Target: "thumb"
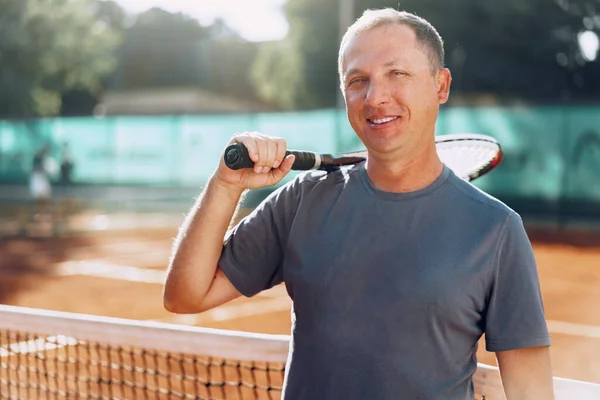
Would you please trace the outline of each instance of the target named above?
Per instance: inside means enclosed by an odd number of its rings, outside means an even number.
[[[295,156],[291,154],[284,159],[279,167],[271,170],[275,179],[279,180],[281,179],[290,172],[293,164],[295,160]]]

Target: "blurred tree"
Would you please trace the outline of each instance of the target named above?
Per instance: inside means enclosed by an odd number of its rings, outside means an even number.
[[[600,0],[531,0],[516,2],[497,0],[476,1],[468,0],[405,0],[401,2],[386,0],[354,0],[356,18],[367,8],[392,7],[414,12],[428,19],[438,29],[445,41],[446,63],[453,73],[453,99],[477,97],[483,94],[493,96],[497,101],[517,99],[536,102],[596,98],[600,88],[600,62],[596,59],[584,59],[577,39],[581,32],[588,30],[597,34],[600,30]],[[339,1],[301,0],[289,0],[284,9],[291,27],[289,35],[283,42],[263,47],[253,70],[254,83],[261,96],[288,108],[308,108],[335,107],[338,87],[337,80],[338,21]]]
[[[445,41],[446,63],[453,73],[453,87],[459,96],[470,98],[479,94],[486,94],[501,100],[521,100],[537,102],[583,99],[595,94],[600,87],[597,79],[590,79],[584,83],[581,75],[584,70],[595,69],[596,73],[600,72],[600,64],[583,62],[577,36],[585,28],[583,23],[585,14],[592,16],[600,15],[600,9],[578,7],[577,2],[600,5],[599,1],[575,0],[530,0],[519,2],[506,2],[502,0],[490,0],[483,2],[474,2],[467,0],[455,0],[448,2],[437,0],[405,2],[420,15],[426,16],[439,30]]]
[[[246,42],[230,29],[222,20],[218,20],[210,26],[206,27],[200,25],[197,20],[183,14],[170,13],[159,8],[153,8],[137,16],[133,25],[125,30],[123,43],[118,52],[119,67],[107,82],[107,89],[134,89],[164,87],[194,86],[251,100],[256,100],[255,90],[250,81],[249,70],[254,61],[257,51],[257,44]]]
[[[210,73],[207,87],[211,90],[222,93],[249,100],[257,100],[258,96],[251,80],[251,67],[255,62],[260,44],[253,42],[249,42],[243,39],[226,25],[224,21],[217,19],[209,28],[210,41],[209,68]]]
[[[108,82],[109,88],[134,89],[149,87],[174,86],[197,82],[202,60],[199,56],[203,51],[202,44],[208,37],[208,33],[193,19],[182,14],[172,14],[158,8],[154,8],[137,16],[133,24],[125,30],[122,46],[119,50],[119,63],[118,70]]]
[[[60,116],[85,116],[93,114],[95,108],[98,103],[99,97],[101,90],[86,88],[75,88],[62,93]],[[90,6],[90,11],[95,21],[105,24],[122,39],[123,33],[131,19],[124,9],[114,1],[110,0],[94,0]],[[111,78],[113,74],[102,76],[100,87],[104,89]],[[119,61],[120,55],[120,46],[113,49],[111,52],[115,60]]]
[[[90,8],[96,21],[102,21],[110,27],[120,32],[122,32],[127,26],[131,18],[119,4],[112,0],[96,0],[91,4]]]
[[[288,38],[286,40],[264,43],[259,50],[259,55],[251,70],[252,81],[260,97],[265,101],[276,104],[283,109],[308,108],[312,105],[316,108],[321,103],[324,107],[330,105],[330,99],[323,99],[319,102],[311,97],[311,93],[331,96],[335,94],[333,88],[321,90],[303,84],[304,76],[304,64],[306,60],[297,49],[297,42]],[[331,67],[328,71],[328,82],[335,82],[336,77],[331,72]]]
[[[337,77],[337,47],[339,43],[338,36],[338,1],[306,0],[290,0],[285,4],[284,9],[290,28],[288,35],[282,42],[268,44],[262,47],[252,72],[253,81],[259,94],[267,101],[273,102],[285,109],[301,109],[331,107],[335,106],[338,88]]]
[[[115,61],[110,51],[118,44],[118,34],[104,22],[95,19],[92,8],[95,0],[0,0],[0,117],[50,116],[58,114],[61,108],[61,95],[71,90],[96,91],[100,89],[102,76],[112,71],[115,66]]]

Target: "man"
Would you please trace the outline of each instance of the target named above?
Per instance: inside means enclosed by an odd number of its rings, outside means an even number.
[[[165,307],[175,313],[198,313],[243,295],[250,296],[284,281],[293,303],[292,349],[286,372],[284,399],[474,399],[471,376],[476,370],[477,342],[485,332],[487,349],[496,352],[507,399],[553,399],[552,378],[548,348],[550,341],[545,321],[534,255],[519,216],[505,205],[458,178],[439,160],[435,146],[435,125],[440,104],[447,102],[452,75],[443,65],[443,45],[439,34],[428,22],[409,13],[386,9],[366,12],[346,33],[339,50],[340,81],[351,125],[368,150],[368,161],[333,173],[315,172],[302,174],[272,194],[233,230],[226,232],[243,190],[277,184],[289,171],[294,157],[285,157],[286,141],[252,132],[235,135],[231,141],[245,144],[255,165],[253,170],[231,171],[221,163],[183,226],[176,242],[165,287]]]

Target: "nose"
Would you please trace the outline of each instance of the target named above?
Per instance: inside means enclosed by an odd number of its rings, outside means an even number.
[[[365,101],[367,105],[372,107],[377,106],[383,105],[388,103],[390,99],[390,94],[388,85],[381,83],[376,82],[372,80],[369,82],[369,86],[366,95]]]

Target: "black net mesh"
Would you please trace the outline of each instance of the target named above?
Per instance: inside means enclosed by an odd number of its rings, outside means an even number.
[[[285,365],[281,363],[251,362],[221,359],[199,355],[176,354],[129,346],[110,346],[102,343],[81,341],[65,336],[45,336],[0,330],[0,399],[44,400],[49,399],[238,399],[280,399]]]

